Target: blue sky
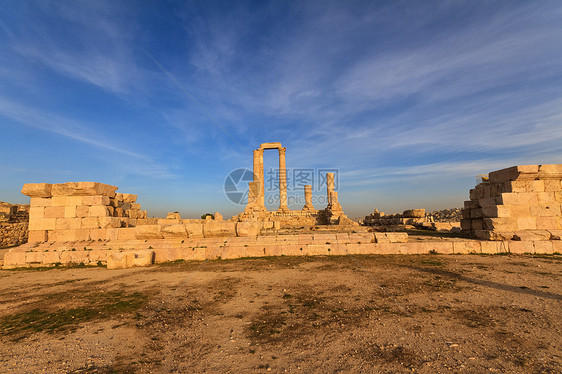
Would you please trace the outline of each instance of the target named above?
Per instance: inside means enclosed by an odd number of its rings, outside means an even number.
[[[252,168],[252,152],[261,142],[281,141],[287,149],[287,168],[331,168],[339,170],[339,198],[348,216],[363,216],[376,208],[391,213],[410,208],[437,209],[462,206],[477,175],[517,164],[562,163],[562,3],[558,1],[222,1],[16,1],[4,1],[0,18],[0,200],[23,204],[29,200],[19,192],[25,182],[96,181],[116,185],[121,192],[135,193],[150,216],[162,216],[168,211],[178,211],[186,218],[220,210],[227,217],[244,209],[230,202],[223,191],[225,177],[236,168]],[[276,152],[265,153],[265,169],[277,167]],[[323,190],[315,189],[314,195],[322,196]]]

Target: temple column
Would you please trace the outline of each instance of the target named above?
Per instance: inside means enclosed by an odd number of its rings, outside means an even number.
[[[283,147],[278,148],[279,156],[279,192],[280,202],[279,206],[278,211],[288,211],[289,209],[287,205],[287,180],[286,169],[285,154],[287,148]]]
[[[334,180],[334,173],[328,173],[326,174],[327,194],[327,202],[329,206],[332,203],[331,198],[332,197],[331,192],[334,192],[335,185]]]
[[[315,211],[312,201],[312,186],[310,185],[305,185],[304,188],[305,204],[302,210],[305,211],[311,212]]]
[[[259,165],[258,175],[260,183],[259,200],[259,204],[265,211],[265,188],[264,167],[264,149],[259,147],[258,151]]]

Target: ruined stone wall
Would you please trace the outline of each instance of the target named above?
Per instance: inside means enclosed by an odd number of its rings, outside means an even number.
[[[389,226],[393,227],[398,226],[405,226],[409,225],[412,226],[416,224],[426,222],[427,220],[425,216],[425,209],[410,209],[406,210],[402,213],[387,215],[383,212],[379,212],[378,210],[364,218],[363,224],[369,226],[380,226],[382,227]]]
[[[13,205],[8,203],[0,202],[0,248],[5,248],[25,244],[28,240],[28,234],[29,206],[25,205]]]
[[[465,202],[462,214],[461,227],[466,234],[485,240],[540,240],[559,239],[562,232],[562,164],[552,165],[530,165],[516,166],[489,173],[489,177],[470,191],[470,200]]]

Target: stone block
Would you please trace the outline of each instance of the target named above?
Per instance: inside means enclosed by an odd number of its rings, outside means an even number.
[[[482,241],[481,243],[480,241],[481,249],[481,253],[488,254],[507,253],[509,249],[509,244],[502,241]]]
[[[47,198],[51,197],[51,193],[52,185],[47,183],[27,183],[29,184],[24,184],[22,188],[21,193],[32,198]]]
[[[77,218],[76,211],[76,206],[74,205],[68,205],[64,207],[64,218]]]
[[[368,233],[349,233],[350,241],[352,243],[359,243],[363,244],[364,243],[373,243],[375,242],[375,238],[374,233],[370,233],[366,232]]]
[[[89,216],[92,217],[112,217],[113,215],[113,207],[109,206],[101,205],[92,205],[94,206],[89,206]]]
[[[132,252],[127,252],[109,251],[107,258],[107,269],[111,270],[116,269],[121,269],[130,268],[134,266],[134,260],[135,254]]]
[[[246,253],[247,249],[248,248],[243,245],[227,245],[222,248],[221,251],[220,255],[221,259],[235,259],[239,258],[246,257]]]
[[[558,229],[558,223],[559,217],[536,217],[536,223],[537,229],[551,230],[555,230]]]
[[[516,254],[529,253],[534,253],[534,245],[532,241],[509,241],[509,252],[512,253]]]
[[[203,226],[203,234],[205,238],[213,237],[232,236],[236,236],[236,222],[226,221],[220,221],[206,220]]]
[[[557,200],[556,199],[556,192],[544,192],[540,193],[537,193],[537,196],[538,204],[558,204]]]
[[[329,253],[328,249],[332,249],[329,247],[335,245],[333,244],[310,244],[305,246],[307,247],[304,249],[305,255],[328,255]]]
[[[126,203],[135,203],[137,199],[137,195],[131,194],[127,194],[123,193],[122,196],[122,201]],[[139,208],[140,210],[140,207]]]
[[[472,209],[462,209],[461,211],[461,215],[462,219],[470,219],[470,210]]]
[[[314,233],[313,236],[314,240],[316,244],[324,244],[327,242],[332,243],[336,243],[337,241],[336,234],[326,233]]]
[[[176,212],[168,212],[166,218],[166,219],[171,220],[180,220],[181,218],[181,217],[180,213]]]
[[[203,224],[201,223],[183,223],[184,227],[185,227],[188,234],[189,238],[202,238],[203,236]]]
[[[560,254],[562,254],[562,240],[553,240],[551,242],[553,246],[553,253]]]
[[[170,225],[162,226],[162,234],[164,238],[179,238],[186,239],[188,238],[188,234],[186,229],[184,225],[182,224],[177,224],[173,225]]]
[[[135,237],[137,239],[162,239],[163,237],[162,230],[162,226],[158,225],[143,225],[134,227]]]
[[[470,210],[470,218],[473,219],[482,218],[483,216],[483,212],[482,208],[476,208]]]
[[[528,192],[544,192],[544,182],[541,180],[518,180],[516,181],[509,181],[504,183],[503,192],[523,193]]]
[[[29,212],[29,220],[41,219],[45,218],[44,215],[44,213],[45,207],[41,206],[31,206]]]
[[[92,230],[88,229],[81,228],[79,229],[69,230],[73,238],[67,241],[87,241],[91,240],[90,235],[90,231]]]
[[[550,241],[551,240],[561,240],[562,238],[562,230],[558,229],[551,229],[547,230],[551,235]]]
[[[56,224],[55,229],[58,230],[65,230],[78,229],[82,228],[81,218],[59,218],[57,219],[56,220]]]
[[[546,240],[541,241],[539,240],[540,241],[535,241],[533,242],[534,246],[534,253],[551,254],[555,253],[554,252],[554,247],[552,241]]]
[[[98,223],[98,227],[103,228],[120,228],[122,225],[122,221],[120,218],[116,217],[100,217],[98,218],[94,218],[96,219]]]
[[[150,250],[138,250],[134,252],[133,261],[133,266],[138,267],[143,267],[152,265],[154,262],[154,252]]]
[[[90,262],[89,257],[89,251],[82,250],[70,251],[66,250],[68,251],[65,251],[61,252],[61,263],[66,264],[87,264]]]
[[[30,201],[30,207],[44,207],[51,206],[51,199],[49,198],[31,198]]]
[[[106,206],[110,206],[110,199],[108,196],[98,195],[96,196],[83,196],[82,199],[82,205],[95,206],[102,205]]]
[[[524,179],[536,179],[539,174],[539,165],[520,165],[496,171],[489,173],[489,182],[494,183],[498,183],[517,180]]]
[[[141,204],[137,203],[130,203],[130,210],[141,210]]]
[[[562,164],[546,164],[544,165],[540,165],[539,170],[539,178],[543,179],[562,179]]]
[[[65,207],[63,206],[52,206],[48,207],[44,207],[44,218],[64,218],[65,216]]]
[[[95,249],[91,251],[89,251],[89,259],[90,263],[96,263],[99,261],[104,263],[107,262],[107,258],[108,250],[102,249]]]
[[[544,191],[547,192],[557,192],[561,191],[562,187],[561,186],[561,180],[557,179],[552,179],[554,180],[545,180],[543,181],[544,185]]]
[[[28,234],[28,242],[32,243],[41,242],[46,242],[48,238],[47,235],[47,231],[45,230],[30,230]]]
[[[75,212],[77,218],[85,218],[90,216],[90,207],[88,206],[77,206]]]
[[[55,196],[51,198],[51,206],[56,207],[63,207],[67,205],[68,205],[66,196]]]
[[[425,209],[408,209],[403,212],[403,217],[408,218],[421,218],[425,217]]]
[[[475,229],[474,234],[478,239],[487,240],[491,240],[496,241],[500,240],[502,241],[507,240],[511,240],[512,239],[514,234],[513,231],[504,231],[482,230],[476,230]]]
[[[338,243],[348,243],[350,242],[350,238],[349,233],[336,233],[336,239]]]
[[[89,229],[95,229],[100,228],[99,219],[100,218],[94,217],[86,217],[88,218],[75,219],[80,221],[82,223],[81,224],[80,228]],[[106,218],[110,218],[108,217],[103,217]]]
[[[518,219],[506,217],[500,218],[483,218],[483,229],[488,230],[494,230],[505,231],[514,230],[518,228]],[[473,225],[474,227],[474,220]]]
[[[537,229],[536,221],[536,217],[519,217],[521,218],[517,218],[517,229],[522,230],[532,230]]]
[[[61,263],[61,252],[55,251],[51,251],[47,252],[43,253],[42,263],[45,265],[52,265],[57,263]]]
[[[452,242],[453,248],[453,253],[467,254],[468,253],[480,253],[482,252],[481,245],[479,241],[454,241],[456,242]]]
[[[496,218],[511,217],[511,213],[510,209],[506,206],[502,205],[494,205],[496,206],[492,206],[482,207],[482,213],[483,217],[492,218]]]
[[[273,229],[273,222],[271,221],[264,221],[263,224],[263,229]]]
[[[499,199],[500,199],[499,203],[503,205],[516,205],[520,204],[527,205],[535,205],[539,203],[538,196],[544,193],[533,193],[528,192],[524,193],[502,193]]]
[[[235,228],[236,226],[236,235],[240,237],[250,237],[259,235],[262,226],[260,222],[237,222]]]
[[[116,193],[117,187],[105,184],[94,182],[67,182],[69,183],[57,184],[53,184],[51,191],[52,196],[85,196],[102,195],[110,197],[114,197]]]
[[[477,201],[468,200],[470,201],[464,201],[464,208],[468,210],[473,209],[481,206],[479,204]]]
[[[29,225],[29,230],[54,230],[56,226],[56,219],[54,218],[42,218],[44,219],[40,219],[30,220]]]
[[[26,256],[25,261],[27,265],[36,264],[41,264],[43,261],[43,256],[44,252],[25,252]]]
[[[3,268],[7,269],[19,267],[24,267],[26,264],[26,253],[24,252],[8,252],[4,255],[4,259]]]
[[[519,230],[514,232],[514,235],[512,240],[523,241],[546,240],[550,240],[551,236],[550,232],[546,230]]]

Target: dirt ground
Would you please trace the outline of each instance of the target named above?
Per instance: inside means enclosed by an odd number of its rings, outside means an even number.
[[[285,257],[197,262],[180,262],[133,269],[76,268],[0,271],[0,373],[72,373],[269,372],[460,373],[504,372],[517,373],[562,373],[562,256],[403,255],[374,256]]]

